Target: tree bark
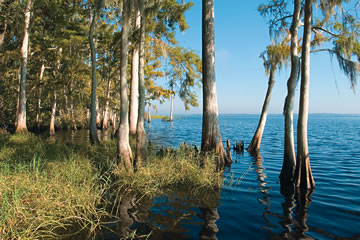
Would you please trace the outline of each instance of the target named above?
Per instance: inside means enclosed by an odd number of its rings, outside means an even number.
[[[70,107],[70,112],[72,124],[72,128],[73,130],[77,130],[76,122],[75,119],[74,114],[75,116],[74,112],[75,112],[74,108],[74,104],[73,87],[73,79],[71,79],[70,84],[70,102],[71,100]]]
[[[100,105],[97,95],[96,98],[96,125],[97,129],[99,127],[100,129],[101,125],[100,127],[101,121],[101,114]]]
[[[301,77],[300,100],[299,113],[297,131],[297,155],[295,175],[295,186],[309,189],[315,187],[315,183],[313,178],[311,169],[310,164],[307,133],[308,117],[309,95],[310,67],[310,46],[311,40],[312,18],[312,8],[313,0],[306,0],[305,3],[304,31],[303,36],[302,57],[301,68]]]
[[[148,108],[148,123],[151,123],[151,103],[149,99]]]
[[[130,111],[129,126],[129,130],[131,135],[135,135],[136,133],[137,121],[138,117],[139,99],[139,43],[135,42],[135,43],[132,56],[132,73],[130,91]],[[138,6],[136,12],[135,29],[139,29],[140,28],[141,20],[140,10]]]
[[[171,93],[170,98],[170,114],[169,121],[172,122],[173,120],[173,105],[174,97]]]
[[[285,101],[284,110],[285,120],[284,151],[284,155],[282,168],[280,176],[280,180],[282,184],[291,184],[293,183],[296,164],[295,152],[293,118],[293,110],[296,84],[299,76],[300,64],[298,54],[298,31],[300,19],[301,5],[301,0],[294,0],[294,7],[293,18],[290,31],[291,35],[291,73],[289,78],[287,84],[288,93]]]
[[[270,74],[268,83],[268,87],[261,114],[257,129],[253,137],[251,142],[248,147],[247,150],[250,154],[256,157],[260,157],[260,147],[264,129],[266,124],[268,107],[271,99],[272,91],[272,90],[275,83],[274,77],[276,68],[273,63],[270,69]]]
[[[6,18],[5,18],[3,23],[1,24],[0,25],[0,51],[1,49],[1,48],[3,44],[4,40],[7,27],[7,22]]]
[[[140,33],[139,56],[139,100],[138,115],[136,133],[136,167],[139,168],[143,165],[142,164],[146,159],[147,154],[146,141],[146,134],[144,126],[145,104],[145,82],[144,78],[145,46],[145,29],[146,19],[144,15],[144,0],[139,0],[139,7],[141,18]]]
[[[97,104],[96,91],[97,87],[96,70],[96,51],[94,41],[94,33],[96,22],[97,15],[97,11],[98,10],[94,9],[89,33],[89,40],[91,52],[91,59],[92,75],[91,96],[91,106],[90,127],[90,139],[92,144],[100,142],[99,141],[97,133],[97,109],[96,102]]]
[[[109,103],[111,87],[111,77],[108,78],[107,95],[103,117],[102,125],[102,129],[104,129],[104,130],[108,128],[109,112]]]
[[[128,41],[129,29],[131,22],[130,14],[130,10],[131,0],[124,0],[123,20],[123,24],[121,32],[121,52],[120,75],[120,96],[121,100],[120,115],[120,125],[118,137],[117,157],[120,168],[123,163],[128,172],[132,172],[132,151],[130,147],[129,140],[129,125],[128,116],[129,112],[128,107],[127,78],[128,51]]]
[[[40,86],[38,88],[38,97],[37,101],[36,116],[36,123],[37,129],[40,129],[40,120],[41,104],[41,94],[42,90]],[[40,85],[43,78],[43,75],[45,70],[45,66],[44,63],[42,63],[40,71],[39,79],[39,83]]]
[[[32,1],[28,0],[26,4],[25,12],[24,29],[24,35],[21,50],[20,49],[22,61],[21,64],[20,87],[19,98],[19,108],[17,112],[16,132],[27,132],[26,117],[26,81],[28,53],[29,39],[29,28],[31,15],[31,11]]]
[[[201,151],[206,152],[215,150],[218,156],[217,161],[218,167],[222,168],[228,160],[225,153],[222,141],[218,119],[218,108],[216,90],[215,63],[215,44],[214,21],[214,0],[202,0],[202,55],[203,63],[202,61],[203,69],[203,112],[202,135],[202,140]]]
[[[38,93],[37,105],[36,112],[36,128],[39,130],[41,126],[40,125],[41,120],[40,116],[41,112],[41,91],[42,93],[41,89],[42,90],[39,86]]]
[[[56,107],[57,99],[56,90],[54,90],[53,97],[54,97],[51,111],[50,126],[50,127],[49,131],[50,135],[55,135],[55,123],[56,111]]]
[[[20,96],[21,74],[21,64],[17,71],[18,86],[17,87],[17,93],[18,97],[17,95],[16,111],[15,128],[16,130],[18,121],[19,113],[18,115],[19,111],[19,108]]]
[[[111,118],[112,128],[113,134],[115,134],[117,129],[116,122],[116,112],[110,111],[111,113]]]

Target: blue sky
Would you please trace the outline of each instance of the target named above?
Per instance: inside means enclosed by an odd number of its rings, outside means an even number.
[[[230,0],[215,0],[215,23],[216,73],[219,114],[236,113],[260,114],[267,87],[267,77],[264,71],[262,59],[258,58],[260,54],[271,41],[266,20],[258,14],[257,7],[263,1],[257,0],[248,1]],[[360,114],[360,96],[354,93],[350,88],[349,80],[341,73],[335,59],[331,60],[327,53],[319,53],[311,55],[310,103],[309,113],[337,113]],[[177,38],[180,44],[195,51],[201,56],[201,0],[194,0],[194,6],[187,12],[186,16],[189,27],[184,33],[178,33]],[[290,70],[290,66],[276,73],[276,80],[268,113],[282,113],[283,103],[287,92],[286,83]],[[174,114],[185,114],[185,108],[177,96],[174,107]],[[186,113],[202,113],[202,93],[200,88],[198,91],[199,107],[192,109]],[[170,107],[168,102],[158,106],[158,114],[169,114]],[[299,83],[296,94],[295,111],[298,112]],[[360,92],[358,85],[355,92]]]

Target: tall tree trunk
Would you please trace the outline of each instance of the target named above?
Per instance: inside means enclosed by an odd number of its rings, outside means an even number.
[[[289,78],[287,84],[288,93],[286,98],[284,107],[285,123],[284,150],[284,156],[282,168],[280,176],[280,180],[282,184],[292,184],[293,182],[296,163],[295,152],[293,118],[293,110],[296,84],[299,76],[300,64],[298,54],[298,31],[300,19],[301,5],[301,0],[294,0],[294,7],[293,18],[290,31],[291,35],[291,73]]]
[[[310,164],[307,133],[308,117],[309,95],[310,67],[310,44],[311,40],[312,18],[312,8],[313,0],[306,0],[305,3],[304,31],[303,36],[302,57],[301,68],[301,77],[300,100],[299,113],[297,131],[297,158],[295,174],[295,186],[309,189],[315,187],[315,183],[313,178],[311,169]]]
[[[16,132],[27,132],[26,119],[26,81],[28,53],[29,39],[29,28],[31,15],[31,11],[32,1],[28,0],[26,4],[25,12],[24,29],[24,35],[21,50],[20,49],[22,59],[21,66],[20,88],[19,97],[19,108],[17,112]]]
[[[111,119],[113,134],[115,134],[117,129],[116,122],[116,112],[112,111],[111,111]]]
[[[101,114],[100,105],[98,97],[96,97],[96,126],[100,128],[101,120]]]
[[[130,91],[130,111],[129,126],[129,130],[131,135],[135,135],[136,133],[137,121],[138,117],[139,99],[139,43],[136,42],[133,50],[132,59],[132,73]],[[140,28],[141,20],[140,10],[138,6],[136,8],[136,12],[135,29],[139,29]]]
[[[40,124],[41,120],[40,116],[41,112],[41,96],[42,90],[39,86],[38,93],[37,105],[36,112],[36,127],[39,131],[40,127]]]
[[[1,49],[1,48],[3,44],[4,40],[7,27],[7,23],[6,18],[5,18],[3,23],[0,23],[0,51]]]
[[[74,108],[74,104],[73,87],[73,78],[71,78],[70,85],[70,115],[72,123],[72,128],[73,130],[77,130],[76,122],[75,119],[74,114],[75,116],[74,111],[75,111]]]
[[[17,127],[18,119],[19,113],[18,115],[19,110],[20,94],[21,72],[21,64],[17,71],[18,86],[17,87],[17,93],[18,97],[17,95],[16,109],[16,113],[15,126],[15,130]]]
[[[90,137],[91,143],[98,143],[99,141],[97,133],[97,109],[96,104],[97,100],[96,95],[97,84],[96,75],[96,52],[94,42],[94,31],[96,23],[97,14],[97,10],[95,8],[93,11],[92,21],[90,27],[89,36],[89,40],[91,52],[91,59],[92,75],[91,96],[91,107],[90,128]]]
[[[202,0],[202,53],[203,63],[202,61],[203,69],[203,112],[202,135],[202,141],[201,148],[203,152],[215,150],[218,155],[217,166],[222,167],[228,160],[222,142],[218,118],[218,108],[216,90],[215,63],[215,44],[214,21],[214,0]]]
[[[149,99],[148,108],[148,123],[151,123],[151,103]]]
[[[38,88],[38,98],[37,102],[36,117],[36,123],[37,129],[40,129],[40,120],[41,104],[41,96],[42,90],[40,86]],[[42,63],[40,71],[39,79],[39,83],[41,86],[41,81],[42,81],[45,68],[45,67],[44,63]]]
[[[69,117],[70,112],[69,108],[70,108],[68,99],[68,95],[67,91],[66,86],[64,86],[63,90],[64,102],[65,100],[64,104],[64,107],[63,108],[65,117],[67,120],[71,117]]]
[[[171,94],[170,97],[170,114],[169,121],[172,122],[173,120],[173,105],[174,97],[176,97]]]
[[[106,101],[104,109],[103,119],[102,124],[102,129],[106,129],[108,128],[109,112],[109,101],[110,97],[111,83],[111,77],[109,77],[108,80]]]
[[[144,78],[145,44],[145,27],[146,19],[144,15],[144,0],[139,0],[139,7],[141,19],[140,32],[139,55],[139,100],[138,115],[136,133],[136,167],[139,168],[146,159],[147,154],[146,141],[146,134],[144,126],[145,104],[145,83]]]
[[[256,157],[260,157],[260,147],[263,134],[264,130],[266,124],[268,107],[271,99],[272,90],[275,83],[274,77],[276,68],[273,63],[270,68],[270,74],[268,83],[268,87],[261,114],[257,129],[253,137],[251,142],[248,147],[247,150],[250,154]]]
[[[202,36],[203,80],[203,112],[202,135],[202,143],[201,148],[203,152],[215,150],[218,155],[217,167],[224,167],[225,162],[229,161],[226,156],[223,145],[220,130],[218,119],[218,108],[216,90],[215,63],[215,44],[214,21],[214,0],[202,0]]]
[[[57,98],[56,91],[55,89],[53,95],[54,99],[53,97],[53,102],[51,111],[50,126],[50,130],[49,128],[50,135],[55,135],[55,122],[56,112],[56,108]]]
[[[120,167],[124,162],[125,167],[128,172],[132,172],[132,153],[129,142],[129,135],[128,106],[127,79],[128,50],[128,41],[129,29],[131,22],[130,14],[130,10],[131,0],[124,0],[123,20],[123,24],[121,34],[121,48],[120,79],[120,94],[121,102],[120,125],[118,137],[118,141],[117,154],[118,162]]]

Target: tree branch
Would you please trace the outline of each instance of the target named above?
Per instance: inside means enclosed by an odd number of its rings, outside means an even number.
[[[325,29],[321,27],[315,26],[313,26],[312,30],[314,31],[315,30],[319,30],[327,33],[334,37],[339,37],[340,35],[334,33],[329,31],[330,30]]]

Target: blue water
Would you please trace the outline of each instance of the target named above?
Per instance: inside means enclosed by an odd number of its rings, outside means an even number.
[[[261,147],[262,160],[256,160],[246,152],[242,155],[233,155],[233,165],[225,171],[225,185],[220,192],[220,196],[205,200],[206,204],[201,203],[182,194],[178,196],[160,196],[153,199],[150,209],[142,210],[143,216],[141,222],[131,226],[140,234],[152,233],[149,239],[337,239],[360,239],[360,115],[309,115],[308,136],[311,165],[317,188],[312,192],[301,192],[281,191],[278,177],[281,171],[283,154],[284,119],[282,115],[269,115],[263,135]],[[146,122],[146,131],[151,142],[159,145],[177,147],[184,142],[201,145],[202,115],[183,115],[172,123],[153,119],[150,125]],[[233,143],[237,140],[244,140],[245,146],[249,144],[257,126],[259,115],[220,115],[219,119],[223,143],[228,139]],[[65,135],[68,141],[87,141],[88,131],[77,131]],[[129,208],[128,212],[136,211]],[[119,239],[116,235],[113,239]],[[109,135],[104,134],[103,138]]]
[[[230,184],[226,184],[221,190],[220,196],[213,208],[199,210],[199,206],[187,199],[160,197],[154,200],[149,219],[151,225],[159,226],[150,239],[196,239],[208,237],[208,239],[296,239],[303,238],[326,239],[360,239],[360,115],[309,115],[308,136],[311,165],[316,184],[315,191],[306,193],[281,193],[278,176],[281,170],[283,154],[284,119],[282,115],[269,115],[261,144],[262,160],[256,160],[246,152],[242,155],[233,155],[234,164],[225,173],[225,177]],[[201,141],[202,115],[184,115],[172,123],[156,120],[146,127],[148,135],[152,142],[166,146],[176,146],[184,142],[200,145]],[[219,119],[223,142],[230,138],[231,144],[238,140],[244,140],[247,147],[255,131],[258,120],[258,115],[220,115]],[[211,217],[206,220],[202,217],[204,210]],[[176,219],[174,224],[165,221],[172,222]]]

